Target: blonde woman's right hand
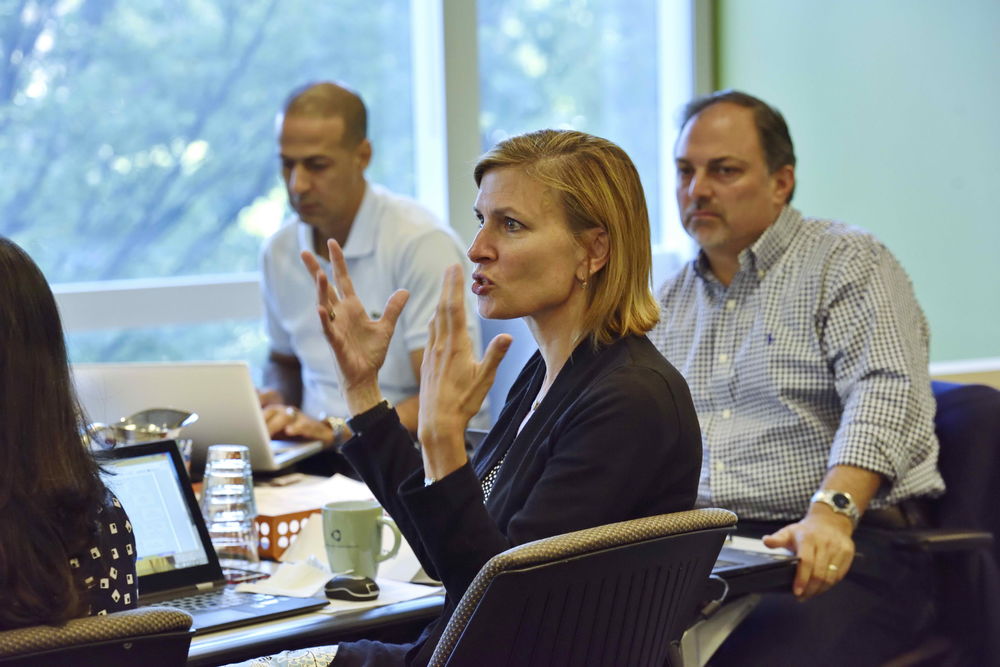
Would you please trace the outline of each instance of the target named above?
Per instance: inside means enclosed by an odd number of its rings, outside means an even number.
[[[371,318],[354,289],[341,248],[334,239],[328,242],[332,268],[333,280],[331,284],[315,256],[306,250],[301,253],[302,261],[315,279],[317,294],[317,312],[326,339],[332,350],[342,391],[352,416],[365,411],[383,400],[378,383],[378,372],[384,362],[398,318],[409,296],[407,290],[398,290],[389,297],[382,314],[376,321]]]

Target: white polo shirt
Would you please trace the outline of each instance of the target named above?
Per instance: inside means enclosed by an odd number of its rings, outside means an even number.
[[[394,404],[418,393],[418,378],[414,375],[408,354],[425,347],[428,336],[427,327],[439,300],[445,267],[459,263],[468,277],[470,266],[456,235],[416,201],[394,194],[381,186],[369,184],[343,250],[357,295],[373,317],[379,316],[389,296],[400,287],[411,293],[399,319],[379,379],[383,394]],[[299,258],[301,250],[313,251],[312,226],[292,218],[265,243],[261,256],[262,288],[267,329],[272,351],[297,357],[302,365],[303,394],[302,411],[311,416],[329,415],[348,416],[347,405],[339,390],[334,359],[317,319],[315,284]],[[466,303],[469,331],[476,351],[481,350],[479,321],[470,290],[466,292]],[[331,263],[320,257],[325,272],[331,276]]]

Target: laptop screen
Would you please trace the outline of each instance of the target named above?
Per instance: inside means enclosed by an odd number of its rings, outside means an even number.
[[[136,543],[140,596],[162,591],[180,589],[218,580],[223,577],[174,441],[165,441],[118,448],[101,453],[102,479],[122,503],[132,525]]]

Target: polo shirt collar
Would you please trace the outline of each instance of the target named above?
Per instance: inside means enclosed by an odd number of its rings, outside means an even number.
[[[366,256],[374,252],[375,248],[377,199],[370,184],[366,182],[364,195],[360,206],[351,226],[348,238],[343,248],[345,258],[353,258]],[[313,252],[313,227],[299,219],[297,234],[300,249]]]

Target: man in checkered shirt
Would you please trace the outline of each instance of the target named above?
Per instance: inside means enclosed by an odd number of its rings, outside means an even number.
[[[836,222],[805,218],[789,204],[795,187],[795,155],[782,114],[755,97],[726,90],[689,103],[675,148],[678,204],[685,229],[701,247],[697,257],[661,288],[662,319],[650,337],[667,359],[686,375],[703,430],[704,456],[698,504],[726,507],[741,515],[741,531],[763,535],[767,546],[788,548],[800,557],[791,595],[769,595],[727,641],[718,655],[721,664],[877,663],[910,645],[932,614],[927,557],[896,552],[854,531],[857,522],[896,526],[916,525],[915,499],[940,495],[945,487],[936,467],[938,447],[933,428],[934,402],[929,388],[927,324],[905,273],[887,249],[867,232]]]

